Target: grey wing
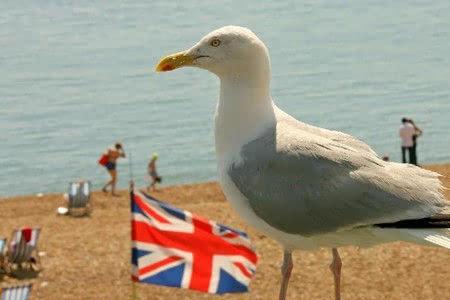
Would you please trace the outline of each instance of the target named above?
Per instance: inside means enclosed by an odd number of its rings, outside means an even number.
[[[295,130],[300,130],[304,132],[328,139],[333,142],[337,146],[345,148],[347,150],[362,151],[377,157],[377,154],[368,145],[354,137],[348,134],[341,132],[318,127],[308,124],[299,121],[283,111],[277,108],[276,112],[277,118],[285,125]]]
[[[441,192],[442,187],[438,178],[439,174],[408,165],[384,162],[369,152],[357,151],[353,148],[329,139],[293,128],[285,124],[279,124],[276,129],[271,129],[260,137],[244,146],[241,152],[242,161],[230,167],[228,174],[241,192],[248,200],[250,205],[258,216],[274,227],[285,232],[307,236],[382,223],[388,223],[408,219],[428,217],[440,212],[448,205]]]

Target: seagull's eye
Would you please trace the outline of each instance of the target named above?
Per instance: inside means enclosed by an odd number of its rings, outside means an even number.
[[[218,47],[220,45],[221,41],[218,39],[213,39],[210,43],[210,45],[214,47]]]

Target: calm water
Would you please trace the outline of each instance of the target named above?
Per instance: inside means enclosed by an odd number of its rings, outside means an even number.
[[[260,4],[260,1],[184,1],[178,4],[167,1],[136,1],[132,4],[121,1],[14,1],[2,0],[0,6],[0,196],[28,193],[65,191],[68,181],[79,178],[89,178],[98,188],[108,176],[96,163],[102,151],[116,140],[122,140],[128,153],[132,153],[134,175],[139,184],[144,184],[147,159],[155,151],[160,154],[159,168],[165,184],[196,182],[214,179],[216,170],[213,143],[213,114],[218,94],[218,80],[207,72],[188,68],[165,74],[155,74],[152,69],[161,56],[189,47],[206,33],[221,26],[231,24],[247,26],[257,33],[269,47],[273,66],[273,96],[279,106],[301,120],[320,126],[345,131],[367,141],[379,154],[387,154],[394,160],[399,160],[399,143],[397,131],[401,116],[411,116],[424,130],[424,136],[420,139],[419,158],[423,163],[450,162],[450,4],[449,0],[429,1],[301,1],[289,1]],[[124,187],[128,178],[128,162],[124,160],[119,163],[120,185]]]

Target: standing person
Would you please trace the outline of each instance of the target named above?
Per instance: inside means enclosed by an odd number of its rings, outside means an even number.
[[[413,125],[415,132],[413,136],[413,140],[412,155],[411,163],[415,165],[418,165],[417,158],[417,138],[422,135],[423,131],[418,127],[412,119],[409,119],[409,123],[412,125]]]
[[[402,118],[402,124],[399,129],[399,135],[401,139],[402,162],[405,163],[407,162],[406,157],[406,151],[408,151],[409,157],[409,161],[411,164],[414,158],[413,149],[414,144],[413,139],[415,132],[414,126],[408,121],[410,120],[406,118]]]
[[[157,153],[153,153],[150,161],[148,165],[148,173],[150,177],[151,181],[150,185],[147,187],[147,191],[150,191],[151,188],[154,191],[156,191],[156,184],[161,182],[161,178],[162,177],[158,176],[156,165],[156,162],[158,158],[158,154]]]
[[[119,196],[116,194],[117,172],[116,167],[118,158],[121,157],[125,158],[125,153],[123,147],[121,143],[116,143],[115,145],[107,149],[106,153],[103,155],[99,162],[104,165],[112,179],[104,185],[102,189],[103,192],[107,193],[107,187],[111,185],[111,194],[114,196]],[[100,162],[103,160],[106,162],[104,164]]]

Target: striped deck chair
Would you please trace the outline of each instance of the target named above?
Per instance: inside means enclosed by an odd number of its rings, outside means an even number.
[[[5,254],[6,239],[4,238],[0,238],[0,274],[4,272],[4,268]]]
[[[4,252],[4,251],[6,244],[6,239],[4,238],[0,238],[0,254],[1,256]]]
[[[85,215],[89,213],[89,205],[91,190],[91,183],[88,181],[81,181],[77,182],[73,182],[69,184],[69,202],[68,206],[69,214],[73,216],[81,216]]]
[[[15,286],[5,287],[1,289],[0,300],[27,300],[31,291],[32,286],[33,285],[29,284],[27,285]]]
[[[10,270],[17,269],[23,269],[29,267],[37,266],[38,260],[38,256],[36,255],[33,256],[33,252],[37,252],[37,246],[40,233],[40,228],[30,228],[26,227],[19,230],[14,230],[11,240],[8,246],[7,253],[7,264]]]

